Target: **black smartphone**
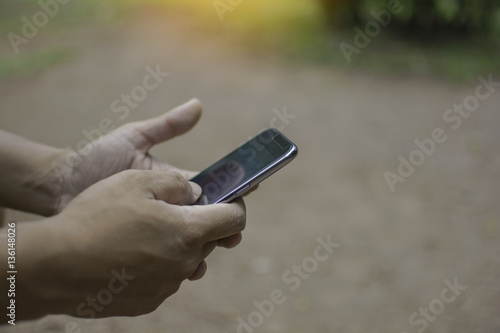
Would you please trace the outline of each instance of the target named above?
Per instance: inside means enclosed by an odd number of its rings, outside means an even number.
[[[290,162],[295,158],[298,153],[298,149],[296,145],[276,129],[271,128],[265,130],[224,157],[190,180],[201,186],[202,190],[202,194],[197,203],[202,205],[229,202],[251,190],[254,187]]]

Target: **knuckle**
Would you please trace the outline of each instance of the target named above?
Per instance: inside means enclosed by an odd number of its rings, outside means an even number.
[[[173,285],[169,288],[168,293],[167,295],[169,296],[179,291],[181,284],[179,283]]]
[[[192,227],[188,227],[183,234],[183,242],[186,247],[190,249],[200,246],[198,245],[203,242],[203,232],[198,228]]]
[[[186,181],[185,179],[179,172],[175,171],[168,171],[167,173],[168,177],[173,178],[171,179],[180,183],[184,183]]]
[[[234,219],[234,222],[238,231],[240,232],[244,230],[246,226],[246,214],[243,212],[241,212],[237,214]]]
[[[136,313],[133,315],[136,316],[142,315],[154,312],[161,304],[164,299],[164,297],[161,301],[149,299],[151,300],[149,300],[136,310]]]
[[[183,192],[189,189],[190,187],[189,182],[178,172],[174,171],[170,171],[167,173],[167,177],[176,190],[183,191]]]

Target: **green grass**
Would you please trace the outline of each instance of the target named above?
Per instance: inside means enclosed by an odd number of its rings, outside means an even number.
[[[11,56],[7,56],[0,58],[0,81],[13,76],[30,76],[37,72],[51,67],[69,60],[73,58],[75,54],[71,49],[65,48],[51,48],[31,53],[22,53],[19,55]]]
[[[29,52],[24,44],[19,45],[20,52],[16,54],[8,43],[9,48],[0,52],[0,81],[14,77],[28,77],[38,72],[74,59],[76,55],[76,50],[68,47],[62,47],[55,45],[44,45],[36,49],[30,48]],[[48,35],[73,27],[83,24],[94,24],[96,20],[96,14],[100,8],[99,6],[104,1],[92,0],[87,0],[84,2],[71,2],[66,5],[61,5],[58,14],[49,20],[47,25],[39,29],[39,34]],[[4,9],[0,13],[0,36],[6,40],[9,33],[14,33],[22,37],[22,28],[24,24],[21,18],[24,17],[31,21],[33,14],[41,10],[37,0],[0,0],[0,8]],[[125,4],[127,1],[123,0],[117,8],[115,19],[122,19],[129,11]],[[31,43],[30,39],[27,43]]]

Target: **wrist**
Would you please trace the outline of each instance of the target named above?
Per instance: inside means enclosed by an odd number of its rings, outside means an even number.
[[[64,165],[63,163],[70,152],[63,149],[59,149],[31,141],[22,137],[0,130],[0,166],[0,206],[6,207],[46,216],[54,215],[58,210],[58,201],[61,195],[63,182],[57,173],[57,164]]]
[[[45,216],[53,216],[62,210],[61,203],[62,197],[64,196],[67,179],[70,179],[72,170],[67,164],[72,153],[70,150],[52,148],[36,168],[33,173],[26,176],[27,184],[29,184],[29,189],[36,198],[31,203],[32,207],[28,208],[31,212]]]
[[[59,267],[68,249],[68,244],[65,244],[65,239],[62,235],[59,215],[39,221],[19,223],[17,226],[16,259],[18,273],[17,280],[16,303],[19,299],[18,316],[20,320],[36,319],[48,314],[56,314],[65,313],[68,301],[61,285],[63,267]]]
[[[23,156],[6,168],[5,174],[9,176],[4,178],[0,177],[0,205],[5,207],[27,212],[44,216],[52,216],[58,212],[58,202],[62,192],[62,180],[56,174],[53,163],[63,157],[66,151],[53,148],[46,148],[39,156],[27,157]]]

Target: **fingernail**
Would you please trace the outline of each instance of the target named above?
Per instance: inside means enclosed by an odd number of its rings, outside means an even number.
[[[184,106],[191,107],[198,106],[196,107],[202,108],[202,104],[201,104],[200,100],[196,99],[198,98],[194,98],[190,100],[184,104]]]
[[[192,99],[176,107],[170,111],[170,114],[185,114],[183,113],[197,111],[198,109],[202,109],[202,105],[198,99]]]
[[[202,191],[201,187],[197,184],[193,182],[189,182],[192,188],[193,196],[197,199],[199,198],[202,192]]]

